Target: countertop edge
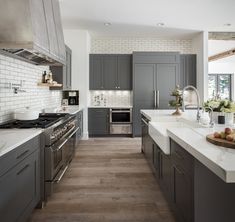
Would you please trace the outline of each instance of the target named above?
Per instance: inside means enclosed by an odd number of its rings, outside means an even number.
[[[4,156],[5,155],[18,147],[32,139],[41,134],[43,131],[38,129],[38,130],[35,131],[37,132],[32,132],[32,134],[19,141],[8,147],[4,148],[2,152],[0,152],[0,157]]]
[[[169,137],[175,141],[176,142],[189,153],[201,163],[207,167],[207,168],[213,172],[225,182],[228,183],[233,182],[233,183],[235,182],[234,177],[235,172],[232,173],[234,178],[232,181],[228,176],[227,171],[220,167],[220,166],[209,159],[204,155],[199,152],[193,147],[177,136],[169,130],[167,130]],[[230,173],[231,175],[231,172]]]

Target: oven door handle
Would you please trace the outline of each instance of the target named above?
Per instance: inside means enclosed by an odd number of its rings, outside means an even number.
[[[60,172],[53,181],[53,183],[59,183],[67,170],[68,169],[68,165],[62,170],[61,174]]]
[[[79,127],[78,127],[74,130],[73,131],[68,138],[67,137],[65,141],[64,139],[64,142],[61,144],[59,146],[55,151],[59,151],[71,137],[78,131]]]

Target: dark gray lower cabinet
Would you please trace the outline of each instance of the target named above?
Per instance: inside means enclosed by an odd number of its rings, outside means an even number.
[[[194,170],[193,172],[194,164],[194,158],[186,151],[175,142],[172,139],[170,143],[171,148],[171,152],[172,170],[173,170],[172,174],[174,194],[173,197],[174,205],[176,209],[176,213],[177,215],[180,219],[180,221],[186,222],[190,222],[194,221],[193,216],[193,210],[194,206],[193,203],[194,197],[193,188]]]
[[[169,155],[165,155],[161,150],[160,155],[160,178],[159,182],[161,187],[165,194],[168,200],[172,200],[173,193],[173,189],[172,182],[173,184],[172,177],[172,170],[171,159]]]
[[[32,211],[38,203],[40,199],[40,156],[39,143],[36,150],[32,153],[29,151],[22,161],[20,161],[16,166],[14,162],[11,163],[12,167],[3,174],[0,177],[0,220],[4,222],[26,221]],[[6,159],[10,159],[10,155],[14,156],[15,152],[11,152]],[[32,146],[35,141],[31,141]],[[1,158],[0,160],[0,166],[1,164]],[[29,142],[26,143],[29,144]]]
[[[107,108],[89,108],[88,111],[88,124],[89,136],[104,136],[109,134],[109,109]]]
[[[174,191],[174,202],[176,209],[177,216],[180,218],[180,221],[188,222],[192,222],[193,220],[193,195],[192,184],[192,180],[191,176],[186,173],[181,169],[175,165],[173,165],[173,171]]]
[[[153,144],[153,162],[154,170],[156,174],[157,179],[161,178],[160,177],[160,169],[161,171],[160,167],[161,155],[161,151],[159,147],[154,143]]]
[[[148,161],[167,200],[174,213],[177,222],[219,222],[223,221],[230,222],[235,222],[235,213],[234,209],[235,197],[235,183],[226,183],[205,166],[197,160],[183,148],[173,140],[170,141],[171,151],[170,155],[165,155],[153,140],[148,139],[148,136],[145,135],[144,144],[144,153]]]

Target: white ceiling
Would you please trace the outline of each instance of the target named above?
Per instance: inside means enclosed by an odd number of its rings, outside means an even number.
[[[65,28],[75,28],[86,29],[94,36],[140,36],[172,38],[190,38],[197,32],[202,30],[215,31],[235,31],[235,0],[149,0],[60,0],[63,24]],[[166,25],[163,27],[158,27],[157,24],[162,22]],[[113,24],[110,26],[104,26],[105,21]],[[223,25],[230,22],[233,26],[227,27]]]

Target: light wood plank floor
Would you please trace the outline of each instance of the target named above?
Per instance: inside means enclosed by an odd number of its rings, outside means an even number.
[[[81,142],[77,149],[75,157],[71,164],[69,169],[59,185],[57,186],[54,194],[44,209],[38,209],[34,211],[29,221],[32,222],[47,222],[51,221],[56,222],[119,222],[174,222],[172,214],[146,161],[140,151],[140,139],[124,138],[97,138]]]

